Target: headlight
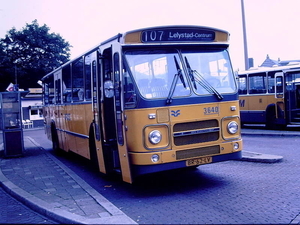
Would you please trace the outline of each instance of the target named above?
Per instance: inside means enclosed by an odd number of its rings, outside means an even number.
[[[154,130],[150,132],[149,137],[149,141],[153,144],[158,144],[161,140],[162,136],[160,132],[161,131],[155,130]]]
[[[238,129],[238,125],[237,122],[233,121],[232,121],[228,123],[227,128],[227,129],[230,134],[234,134],[237,133]]]
[[[153,162],[155,163],[159,161],[159,155],[155,154],[151,156],[152,163]]]

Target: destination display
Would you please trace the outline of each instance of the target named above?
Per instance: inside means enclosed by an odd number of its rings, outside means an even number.
[[[200,29],[195,29],[187,28],[189,29],[179,28],[167,28],[165,29],[155,29],[147,30],[143,31],[141,37],[141,41],[145,43],[152,42],[210,42],[215,40],[215,32],[210,30]]]

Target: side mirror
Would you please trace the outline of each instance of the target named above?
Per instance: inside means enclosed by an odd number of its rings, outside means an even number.
[[[114,91],[113,82],[110,80],[106,81],[104,83],[104,94],[106,98],[112,98],[114,95]]]

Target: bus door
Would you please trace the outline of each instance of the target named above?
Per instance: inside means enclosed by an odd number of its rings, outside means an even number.
[[[124,124],[124,114],[122,90],[121,60],[118,50],[112,55],[112,48],[108,48],[103,53],[103,82],[104,88],[103,111],[102,122],[103,120],[103,130],[105,142],[105,157],[106,167],[108,172],[117,171],[121,172],[123,181],[130,183],[132,183],[131,173],[130,170],[129,159],[126,142]]]
[[[291,122],[295,122],[299,123],[300,121],[300,74],[299,72],[297,73],[286,73],[286,96],[285,94],[288,121]]]
[[[123,90],[123,82],[122,75],[121,71],[122,71],[121,67],[123,67],[121,62],[120,55],[117,51],[113,56],[114,64],[114,73],[115,95],[115,109],[116,125],[118,148],[119,155],[120,159],[120,163],[122,175],[123,180],[129,183],[132,183],[131,172],[129,162],[129,157],[126,140],[125,134],[125,130],[124,123],[125,125],[124,116],[124,107]]]
[[[62,105],[62,70],[59,70],[54,73],[54,79],[55,99],[55,108],[53,114],[54,112],[55,122],[55,126],[57,130],[58,139],[59,143],[59,147],[66,150],[68,148],[67,147],[63,145],[66,145],[65,138],[65,132],[62,131],[65,130],[64,115],[65,115],[64,108]]]
[[[92,94],[91,92],[92,102],[93,120],[94,136],[95,146],[90,143],[91,146],[90,157],[92,161],[96,159],[98,160],[96,164],[99,168],[100,172],[106,173],[104,157],[103,156],[103,138],[101,135],[101,106],[102,108],[101,101],[101,93],[100,89],[101,89],[100,67],[101,67],[100,62],[98,62],[99,57],[98,52],[94,52],[86,56],[86,70],[87,76],[91,76]]]
[[[284,99],[285,95],[284,90],[284,77],[282,72],[279,72],[275,74],[275,100],[276,108],[275,112],[276,114],[276,118],[285,118],[286,115],[284,114],[285,110],[285,106]],[[280,115],[280,112],[284,113],[282,114],[284,115]],[[280,109],[282,110],[279,110]]]

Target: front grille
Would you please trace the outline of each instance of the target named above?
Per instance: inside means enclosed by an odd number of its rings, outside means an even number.
[[[215,141],[219,139],[219,131],[214,131],[216,132],[203,133],[191,135],[184,136],[174,137],[174,144],[177,146],[187,145],[191,144],[202,143],[206,142]]]
[[[173,128],[173,132],[174,144],[177,146],[187,145],[201,143],[215,141],[219,139],[220,128],[219,127],[218,120],[208,120],[204,121],[200,121],[185,123],[181,123],[175,124]]]
[[[186,150],[181,150],[176,152],[176,160],[181,160],[195,157],[199,157],[208,155],[219,154],[220,152],[220,146],[219,145],[213,146],[198,148]]]
[[[189,130],[202,129],[214,127],[218,127],[218,120],[213,119],[215,120],[210,120],[200,121],[184,123],[178,123],[174,125],[173,130],[175,132],[177,132]]]

